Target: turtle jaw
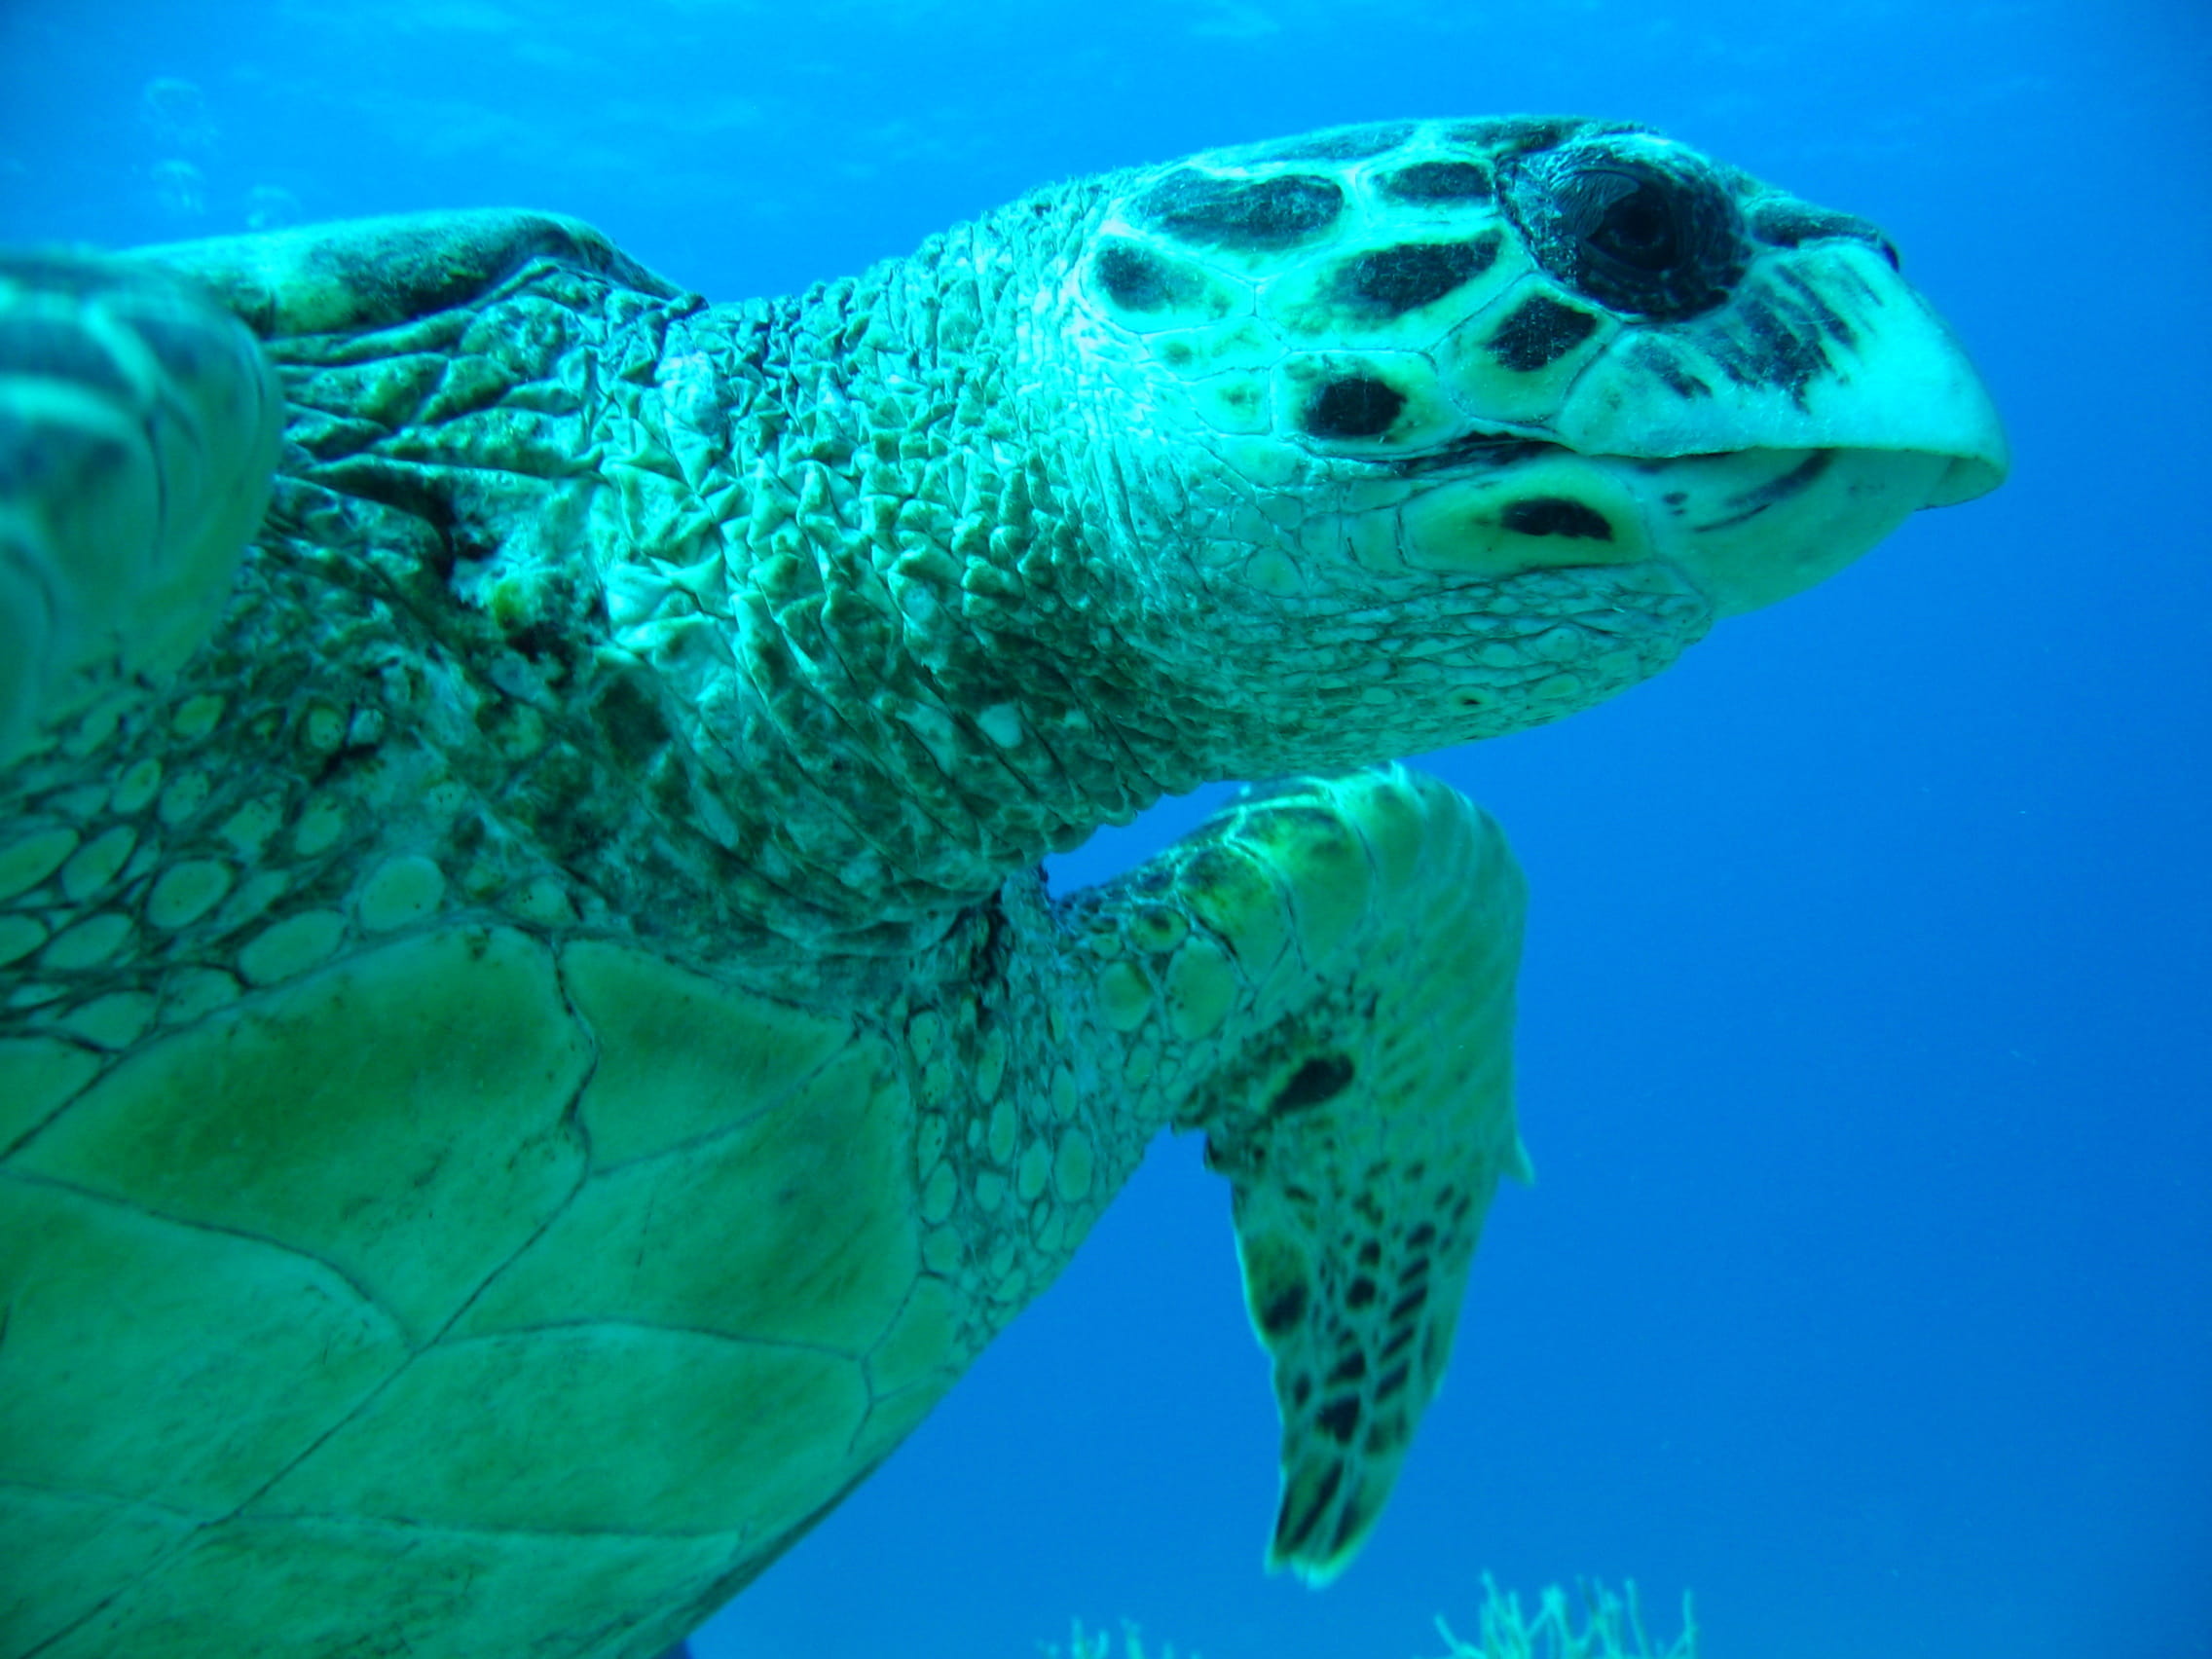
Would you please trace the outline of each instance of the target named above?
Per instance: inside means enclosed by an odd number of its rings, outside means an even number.
[[[1576,378],[1558,412],[1483,486],[1446,475],[1431,486],[1439,501],[1489,489],[1516,498],[1507,513],[1528,521],[1536,505],[1550,539],[1533,563],[1623,563],[1653,557],[1676,567],[1726,616],[1760,608],[1812,587],[1868,551],[1919,508],[1955,504],[1994,491],[2009,470],[2009,447],[1989,394],[1949,329],[1872,246],[1832,243],[1769,252],[1754,263],[1730,306],[1662,327],[1629,329],[1608,343]]]
[[[1555,440],[1584,455],[1668,460],[1761,449],[1896,452],[1941,459],[1917,507],[1958,504],[1997,489],[2009,469],[2009,452],[2000,419],[1977,372],[1943,320],[1874,247],[1828,240],[1809,247],[1771,251],[1754,263],[1730,305],[1702,316],[1618,341],[1588,367],[1550,424]]]
[[[1937,492],[1951,463],[1949,458],[1911,450],[1849,449],[1751,449],[1728,455],[1683,457],[1665,462],[1633,463],[1655,488],[1644,494],[1645,525],[1654,553],[1677,570],[1712,603],[1715,619],[1741,614],[1793,596],[1825,580],[1874,547]]]
[[[1871,549],[1937,491],[1950,461],[1945,458],[1908,450],[1748,448],[1728,453],[1664,458],[1580,454],[1559,445],[1521,441],[1489,461],[1442,468],[1423,476],[1388,525],[1355,533],[1353,546],[1393,539],[1408,567],[1449,576],[1500,580],[1535,571],[1659,564],[1670,567],[1723,617],[1760,608],[1814,586]]]

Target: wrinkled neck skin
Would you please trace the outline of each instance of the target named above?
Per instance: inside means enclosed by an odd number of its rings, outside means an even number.
[[[752,821],[746,835],[704,827],[737,857],[726,871],[770,929],[817,947],[890,951],[927,940],[1041,857],[1205,781],[1361,764],[1540,723],[1593,703],[1662,668],[1706,627],[1710,608],[1672,572],[1654,566],[1548,570],[1485,580],[1366,571],[1297,517],[1371,486],[1343,462],[1284,449],[1254,473],[1254,456],[1149,423],[1116,394],[1114,352],[1068,336],[1083,325],[1069,278],[1095,185],[1032,197],[866,274],[792,300],[701,310],[671,323],[656,374],[670,442],[721,451],[735,487],[715,508],[721,546],[688,567],[632,552],[603,570],[615,644],[651,666],[710,783],[697,811]],[[655,538],[635,534],[598,543],[636,550]]]
[[[1051,451],[1017,424],[1015,316],[1055,249],[1009,245],[1003,227],[980,224],[932,241],[914,256],[793,300],[707,309],[671,324],[656,373],[672,445],[726,446],[730,498],[716,503],[721,546],[688,567],[640,551],[668,545],[665,535],[600,538],[620,552],[602,571],[614,645],[648,666],[706,778],[693,814],[750,819],[762,839],[707,824],[710,835],[745,855],[728,879],[758,881],[757,903],[771,929],[816,946],[898,949],[947,925],[950,914],[992,894],[1010,874],[1217,772],[1217,756],[1190,751],[1182,733],[1137,717],[1152,699],[1150,655],[1118,632],[1146,603],[1128,571],[1104,563]],[[1058,207],[1014,229],[1051,224],[1056,240],[1078,234]]]

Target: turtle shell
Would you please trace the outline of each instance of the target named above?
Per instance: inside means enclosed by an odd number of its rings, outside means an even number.
[[[21,746],[0,796],[0,1652],[64,1659],[266,1652],[653,1655],[744,1584],[879,1461],[942,1394],[971,1351],[949,1278],[928,1271],[911,1062],[891,1020],[863,1018],[833,996],[767,995],[743,939],[711,964],[649,940],[517,841],[490,844],[480,803],[505,787],[563,808],[618,791],[528,702],[434,675],[451,651],[368,563],[375,539],[294,481],[259,555],[238,567],[236,542],[268,499],[269,370],[235,321],[140,269],[55,257],[0,269],[0,412],[16,465],[0,470],[0,612],[52,659],[0,702]],[[670,292],[564,221],[498,214],[344,228],[192,249],[180,262],[269,338],[319,329],[343,385],[357,330],[467,312],[467,298],[535,260],[549,283],[614,271],[645,297]],[[133,647],[149,605],[166,627],[159,660]],[[233,545],[209,554],[187,533],[205,520]],[[439,361],[458,383],[482,364],[452,350]]]
[[[609,1653],[654,1653],[739,1587],[880,1459],[949,1386],[959,1344],[951,1293],[922,1271],[909,1098],[891,1046],[843,1022],[714,982],[621,942],[550,940],[511,926],[431,922],[378,942],[355,912],[365,948],[177,1026],[104,1068],[64,1037],[15,1038],[0,1047],[10,1154],[0,1181],[0,1281],[10,1312],[0,1357],[1,1551],[39,1599],[0,1622],[49,1655],[247,1651],[277,1630],[302,1652],[353,1652],[363,1604],[417,1652],[521,1652],[558,1633],[581,1649],[614,1607],[641,1621]]]

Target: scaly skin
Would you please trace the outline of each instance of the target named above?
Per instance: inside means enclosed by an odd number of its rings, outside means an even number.
[[[1200,781],[1356,765],[1560,718],[1660,670],[1718,617],[1816,582],[1918,507],[1977,494],[2004,466],[1986,400],[1874,233],[1625,128],[1510,122],[1344,131],[1045,190],[865,275],[788,300],[714,307],[646,274],[583,226],[522,214],[439,215],[0,270],[1,619],[34,667],[0,684],[0,1556],[37,1566],[0,1615],[0,1654],[234,1653],[276,1641],[321,1653],[649,1655],[749,1581],[895,1447],[1002,1324],[1051,1279],[1161,1126],[1198,1128],[1231,1186],[1252,1320],[1274,1362],[1285,1482],[1270,1561],[1325,1580],[1369,1534],[1449,1355],[1461,1288],[1495,1183],[1527,1172],[1512,1115],[1509,1039],[1521,883],[1495,826],[1434,781],[1388,769],[1260,793],[1122,881],[1053,902],[1035,861]],[[281,380],[290,414],[263,530],[233,575],[221,535],[259,508],[261,356],[162,276],[191,277],[250,325]],[[89,513],[127,477],[147,522]]]

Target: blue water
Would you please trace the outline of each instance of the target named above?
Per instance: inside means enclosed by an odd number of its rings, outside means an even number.
[[[1657,682],[1562,726],[1425,759],[1503,818],[1535,886],[1521,1043],[1524,1125],[1540,1183],[1499,1196],[1474,1278],[1455,1365],[1382,1526],[1352,1571],[1323,1594],[1262,1575],[1276,1430],[1263,1365],[1242,1317],[1223,1193],[1187,1144],[1163,1144],[1076,1262],[882,1472],[693,1643],[700,1659],[1028,1659],[1037,1641],[1125,1616],[1207,1659],[1407,1659],[1439,1651],[1432,1612],[1471,1625],[1484,1568],[1508,1585],[1633,1576],[1660,1608],[1693,1586],[1709,1659],[2172,1659],[2212,1654],[2212,17],[2202,2],[1531,4],[1292,0],[819,4],[11,0],[0,6],[0,236],[122,243],[393,209],[516,203],[585,216],[669,276],[727,298],[854,270],[1043,179],[1323,125],[1395,115],[1570,109],[1641,118],[1811,198],[1878,219],[1974,351],[2009,418],[2018,466],[1993,499],[1922,518],[1821,591],[1728,626]],[[1063,887],[1139,859],[1197,813],[1179,802],[1060,863]]]

